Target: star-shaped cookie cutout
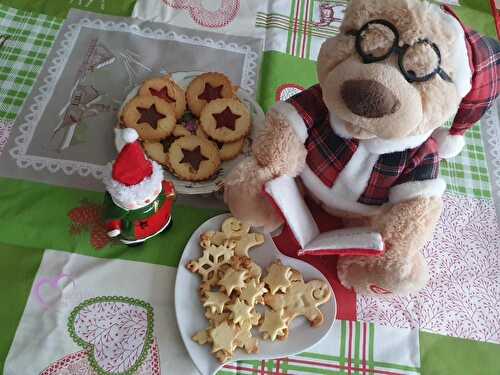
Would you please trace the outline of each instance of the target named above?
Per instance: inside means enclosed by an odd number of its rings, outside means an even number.
[[[137,107],[137,111],[140,113],[140,117],[138,121],[136,122],[141,123],[146,123],[150,125],[153,129],[157,129],[158,125],[158,121],[159,121],[167,116],[162,114],[157,110],[155,104],[153,104],[148,108]]]
[[[209,158],[205,157],[201,152],[201,146],[197,146],[192,150],[182,149],[183,157],[183,159],[179,162],[182,163],[188,163],[198,172],[201,162],[205,160],[209,160]]]
[[[231,268],[227,270],[227,271],[221,279],[218,284],[223,287],[228,297],[235,289],[240,291],[245,285],[245,279],[247,275],[247,271],[242,269],[243,270],[235,270]]]
[[[166,86],[158,90],[157,90],[151,87],[149,89],[151,95],[158,97],[164,100],[169,103],[175,103],[176,101],[175,99],[170,96],[169,96],[167,87]]]
[[[236,120],[240,118],[242,116],[240,115],[234,114],[229,107],[230,106],[226,106],[226,108],[221,112],[212,114],[216,122],[216,129],[223,128],[223,127],[227,128],[231,130],[235,130],[236,126]]]
[[[204,100],[208,102],[209,102],[215,99],[222,98],[222,93],[223,85],[217,86],[212,86],[209,82],[205,83],[204,91],[198,96],[198,99]]]
[[[263,338],[273,341],[279,336],[284,336],[287,325],[283,317],[283,310],[278,311],[266,310],[264,320],[262,324],[259,328],[259,331],[263,333]]]
[[[207,298],[203,305],[205,307],[211,308],[210,309],[212,313],[218,312],[216,313],[222,313],[224,308],[225,304],[231,300],[223,293],[219,292],[206,292],[205,294]]]
[[[272,263],[268,269],[268,273],[263,280],[269,288],[271,294],[275,294],[279,290],[286,293],[286,289],[291,285],[290,278],[292,274],[290,267],[283,266],[281,262],[277,261]]]
[[[240,330],[236,337],[236,343],[238,347],[240,347],[244,348],[247,353],[257,353],[259,349],[258,346],[258,342],[257,338],[253,337],[250,330],[247,330],[244,329]]]
[[[249,321],[252,317],[252,312],[253,306],[250,306],[241,301],[238,297],[233,304],[227,306],[228,309],[232,312],[231,317],[231,318],[235,324],[241,323],[241,322],[245,321]]]
[[[192,336],[192,340],[196,342],[201,345],[203,345],[209,342],[210,342],[210,337],[207,330],[200,330],[202,331],[198,331],[196,334]]]
[[[264,288],[264,283],[257,283],[256,279],[251,279],[241,291],[240,296],[241,299],[251,306],[253,306],[258,303],[261,298],[263,294],[267,292],[267,289]]]
[[[210,339],[212,340],[213,346],[212,351],[216,352],[220,350],[225,350],[226,352],[233,353],[235,346],[234,342],[238,332],[237,328],[233,325],[229,325],[227,321],[225,321],[218,326],[210,330],[209,333]]]

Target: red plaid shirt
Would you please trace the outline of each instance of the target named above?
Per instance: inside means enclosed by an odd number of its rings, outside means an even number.
[[[288,99],[289,103],[293,105],[303,120],[308,130],[308,136],[306,142],[306,147],[308,151],[306,162],[309,167],[322,182],[331,189],[340,173],[350,160],[356,151],[359,143],[357,139],[346,139],[339,136],[332,129],[329,117],[329,112],[323,101],[320,85],[316,85]],[[390,188],[408,182],[434,179],[438,176],[439,166],[439,158],[435,141],[431,137],[417,148],[380,155],[373,169],[366,188],[359,198],[357,202],[369,205],[381,205],[388,201]]]

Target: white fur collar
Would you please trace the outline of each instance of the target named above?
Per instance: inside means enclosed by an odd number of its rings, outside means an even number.
[[[153,168],[153,172],[151,176],[145,179],[138,184],[131,186],[127,186],[118,182],[112,178],[112,164],[109,164],[105,173],[104,182],[107,190],[110,194],[114,202],[121,207],[126,209],[120,202],[139,202],[143,203],[146,199],[152,201],[157,195],[154,191],[161,190],[162,182],[164,178],[163,169],[158,163],[151,161]]]
[[[375,154],[383,154],[415,148],[424,143],[431,135],[432,131],[421,135],[412,136],[396,139],[386,139],[376,138],[364,140],[359,140],[359,144],[364,144],[369,152]],[[353,138],[346,129],[344,121],[342,120],[332,112],[330,112],[330,120],[331,126],[335,133],[341,137],[347,139],[351,139]]]

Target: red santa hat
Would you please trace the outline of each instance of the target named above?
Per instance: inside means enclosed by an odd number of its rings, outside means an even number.
[[[143,202],[148,199],[152,199],[160,188],[163,180],[163,169],[159,164],[147,158],[142,147],[138,141],[138,134],[134,129],[126,128],[121,131],[121,136],[125,144],[114,162],[110,167],[104,181],[108,192],[110,193],[114,200],[121,202]]]
[[[497,96],[500,84],[500,45],[498,41],[484,37],[463,25],[449,6],[443,6],[444,10],[448,16],[448,20],[464,38],[457,43],[451,57],[454,61],[457,71],[457,75],[454,80],[459,92],[463,97],[450,129],[439,128],[432,134],[437,143],[439,153],[442,158],[450,158],[459,154],[465,144],[463,136],[484,114],[494,103]],[[466,50],[468,61],[462,56]]]

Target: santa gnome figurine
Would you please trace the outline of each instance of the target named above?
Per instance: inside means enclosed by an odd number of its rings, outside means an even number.
[[[175,191],[172,183],[165,180],[162,167],[157,163],[147,158],[138,140],[138,133],[133,129],[128,128],[123,130],[121,135],[125,143],[117,158],[110,166],[109,172],[105,178],[106,191],[104,201],[104,218],[107,230],[107,235],[112,238],[118,237],[121,242],[131,246],[140,244],[159,233],[169,228],[172,222],[171,215],[172,206],[175,198]]]

